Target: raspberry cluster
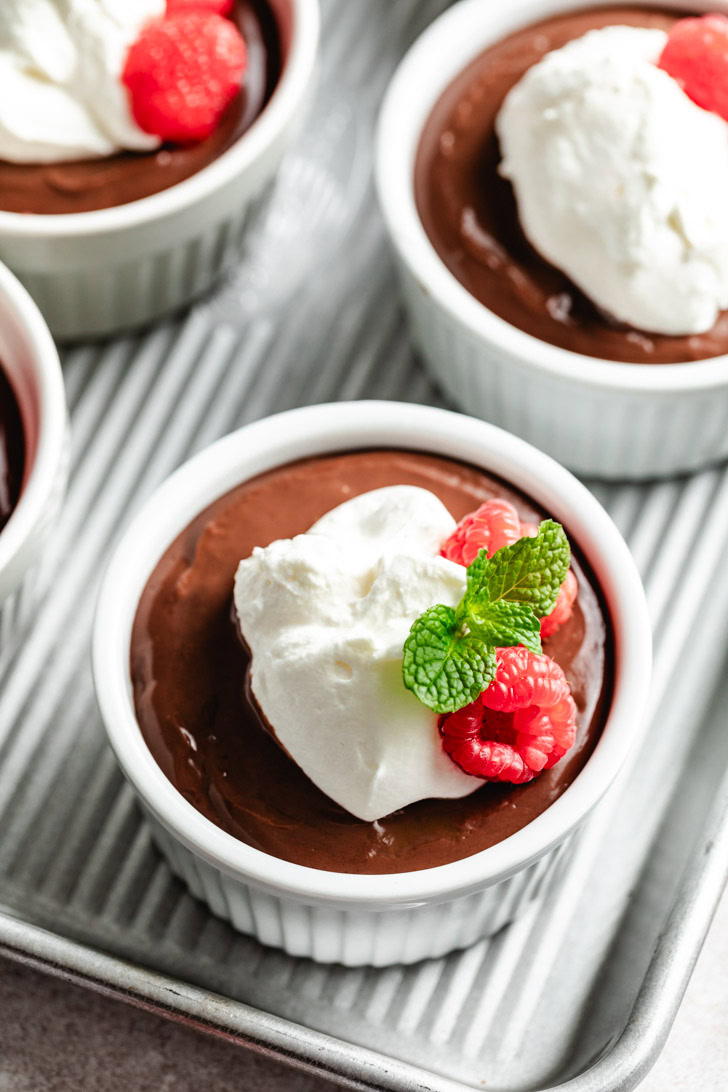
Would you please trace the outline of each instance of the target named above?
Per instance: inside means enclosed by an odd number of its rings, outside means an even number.
[[[227,108],[239,92],[247,64],[246,43],[236,25],[228,18],[233,8],[232,0],[167,0],[165,15],[146,24],[128,52],[121,78],[128,91],[133,116],[140,128],[166,142],[184,144],[204,139],[214,131]]]

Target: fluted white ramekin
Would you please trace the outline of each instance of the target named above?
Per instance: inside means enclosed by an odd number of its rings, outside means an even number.
[[[133,202],[105,209],[60,215],[23,214],[0,211],[0,259],[8,264],[34,296],[55,336],[64,339],[110,333],[139,326],[176,309],[206,290],[234,259],[248,224],[302,119],[314,77],[319,35],[319,0],[267,0],[278,20],[283,46],[283,72],[271,98],[252,126],[221,156],[190,177],[165,190]]]
[[[376,172],[380,202],[394,249],[415,340],[432,376],[459,407],[527,439],[579,473],[607,478],[646,478],[691,470],[728,456],[728,356],[677,365],[624,364],[581,355],[550,345],[510,325],[476,300],[448,269],[428,238],[418,214],[414,194],[414,163],[423,127],[438,98],[464,67],[489,45],[534,21],[569,10],[604,6],[604,0],[510,0],[506,3],[460,0],[433,23],[409,50],[389,86],[379,121]],[[686,0],[679,8],[705,10],[699,0]],[[720,0],[710,10],[728,10],[728,1]],[[663,7],[661,0],[645,0],[648,5]]]
[[[569,848],[569,838],[612,782],[642,724],[651,660],[650,628],[641,583],[629,551],[609,517],[594,498],[570,473],[519,439],[481,421],[429,407],[382,402],[361,402],[316,406],[287,412],[252,424],[220,440],[184,465],[156,491],[122,537],[104,577],[97,609],[93,641],[93,669],[98,700],[112,747],[151,821],[156,840],[174,870],[211,909],[240,930],[292,954],[353,965],[411,962],[464,946],[515,918],[548,885]],[[603,733],[587,765],[563,795],[527,827],[491,848],[460,861],[426,870],[392,875],[351,875],[317,870],[277,859],[239,841],[210,822],[180,795],[151,756],[135,719],[130,672],[130,640],[137,604],[151,574],[166,548],[202,509],[236,485],[267,470],[306,456],[383,446],[433,452],[472,463],[523,489],[565,526],[590,563],[607,602],[616,648],[614,695]]]
[[[27,292],[4,266],[0,265],[0,366],[8,376],[19,405],[24,429],[25,469],[18,503],[0,534],[0,653],[7,650],[17,629],[32,608],[39,567],[44,547],[57,521],[65,491],[67,475],[67,417],[63,379],[55,345],[41,314]]]

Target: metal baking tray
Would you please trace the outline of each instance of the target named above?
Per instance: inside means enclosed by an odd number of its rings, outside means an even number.
[[[213,296],[143,335],[66,350],[64,366],[73,423],[73,472],[65,514],[44,568],[42,609],[20,641],[0,658],[0,951],[358,1088],[442,1092],[487,1087],[493,1092],[628,1090],[634,1088],[656,1058],[675,1014],[728,872],[728,737],[724,724],[728,682],[722,681],[728,632],[728,473],[723,468],[653,485],[594,486],[628,540],[645,579],[656,636],[656,664],[648,733],[628,768],[582,833],[574,856],[548,900],[511,927],[463,952],[408,968],[348,969],[292,959],[236,934],[191,897],[156,853],[132,794],[106,745],[92,692],[88,658],[92,612],[103,563],[121,527],[164,476],[193,452],[242,423],[294,405],[367,396],[443,404],[413,356],[371,187],[371,141],[376,112],[386,81],[408,43],[445,6],[441,0],[324,0],[324,45],[319,89],[308,121],[255,225],[239,267]]]

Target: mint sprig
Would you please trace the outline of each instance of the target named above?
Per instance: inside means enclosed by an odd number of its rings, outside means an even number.
[[[465,594],[455,609],[441,604],[429,608],[415,620],[404,645],[402,673],[404,684],[429,708],[438,714],[454,712],[472,701],[493,682],[496,671],[495,648],[521,645],[535,653],[541,652],[540,619],[551,612],[570,565],[570,546],[561,525],[550,520],[541,523],[536,537],[525,537],[488,557],[483,549],[468,568]]]

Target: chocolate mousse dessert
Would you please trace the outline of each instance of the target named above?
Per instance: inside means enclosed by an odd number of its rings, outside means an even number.
[[[724,16],[689,17],[679,9],[619,5],[558,14],[520,30],[489,46],[454,79],[433,108],[422,133],[415,166],[415,199],[424,229],[443,262],[475,299],[508,323],[546,342],[588,356],[631,363],[666,364],[704,359],[728,352],[728,216],[725,199],[728,170],[728,21]]]
[[[9,380],[0,366],[0,532],[4,528],[17,504],[20,494],[24,471],[25,455],[24,434],[20,410]]]
[[[197,5],[184,0],[141,0],[124,12],[119,4],[112,15],[103,3],[80,4],[44,0],[33,5],[33,23],[19,24],[16,4],[7,16],[0,15],[0,47],[18,56],[12,96],[0,110],[0,211],[53,215],[98,210],[132,202],[168,188],[198,172],[223,154],[249,129],[267,105],[280,78],[283,62],[282,31],[266,0],[214,0]],[[70,58],[68,68],[51,64],[43,43],[62,25]]]
[[[164,553],[142,593],[133,628],[130,663],[137,718],[150,752],[173,785],[203,815],[239,840],[276,857],[313,868],[348,873],[392,873],[420,870],[465,858],[510,836],[538,816],[573,782],[597,743],[610,706],[613,670],[612,633],[598,585],[575,544],[532,501],[506,483],[468,464],[419,452],[381,449],[308,458],[261,474],[218,499],[195,518]]]

